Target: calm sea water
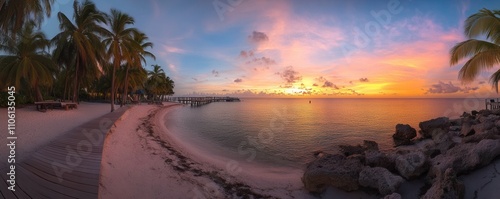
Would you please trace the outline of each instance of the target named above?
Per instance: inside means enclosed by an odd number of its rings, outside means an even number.
[[[484,109],[484,99],[478,99],[244,99],[240,102],[225,102],[213,103],[199,107],[184,106],[175,108],[165,119],[167,125],[177,136],[190,142],[205,150],[232,158],[269,164],[295,166],[299,167],[313,159],[312,152],[316,150],[333,151],[338,144],[362,144],[363,140],[372,140],[377,142],[382,149],[389,149],[393,147],[392,136],[398,123],[409,124],[418,130],[418,122],[442,116],[456,118],[465,111]]]

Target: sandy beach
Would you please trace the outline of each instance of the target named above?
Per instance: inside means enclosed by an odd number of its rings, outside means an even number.
[[[69,110],[67,111],[60,109],[49,110],[46,112],[37,111],[34,105],[16,109],[16,134],[18,138],[16,141],[18,147],[16,148],[17,154],[17,160],[21,161],[39,147],[44,145],[63,134],[67,131],[93,119],[104,115],[109,112],[110,105],[106,103],[95,103],[81,102],[78,109]],[[0,147],[0,157],[6,157],[9,151],[6,145],[2,144]],[[0,121],[7,121],[7,109],[3,108],[0,115]],[[7,128],[1,128],[0,131],[1,135],[7,135]],[[0,168],[5,166],[7,162],[2,160],[0,163]],[[2,136],[2,140],[6,139],[6,136]],[[6,144],[6,141],[1,142]]]

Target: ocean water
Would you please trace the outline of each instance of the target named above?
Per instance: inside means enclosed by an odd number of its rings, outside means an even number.
[[[313,159],[313,152],[317,150],[328,152],[336,151],[336,146],[342,144],[362,144],[364,139],[376,141],[381,149],[389,149],[393,147],[392,136],[398,123],[409,124],[418,130],[419,122],[442,116],[457,118],[465,111],[485,109],[484,99],[242,99],[242,102],[219,102],[197,107],[184,106],[174,108],[165,118],[166,125],[176,136],[210,153],[216,153],[239,161],[243,161],[274,165],[300,167]]]

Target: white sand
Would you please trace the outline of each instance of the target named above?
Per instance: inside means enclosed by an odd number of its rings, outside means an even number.
[[[16,109],[16,134],[17,138],[16,143],[16,161],[20,161],[39,147],[44,145],[71,129],[100,116],[104,115],[110,111],[110,104],[102,103],[90,103],[82,102],[77,109],[70,110],[66,111],[61,109],[48,110],[46,113],[37,111],[34,106],[30,106]],[[7,145],[7,109],[3,107],[0,111],[0,141],[0,157],[6,157],[9,152]],[[0,168],[4,167],[7,163],[6,158],[0,162]]]

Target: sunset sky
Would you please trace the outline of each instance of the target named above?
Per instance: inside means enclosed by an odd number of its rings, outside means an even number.
[[[155,45],[151,51],[157,56],[157,60],[148,60],[146,69],[151,69],[151,64],[159,64],[176,83],[175,95],[224,95],[246,97],[261,96],[350,97],[439,97],[496,96],[488,82],[489,73],[485,73],[471,84],[462,84],[456,77],[462,64],[450,67],[449,60],[449,50],[456,43],[464,40],[463,31],[463,21],[469,16],[482,8],[500,9],[500,1],[418,1],[414,0],[346,1],[304,1],[205,0],[195,1],[147,0],[143,1],[127,0],[94,1],[102,11],[108,12],[112,7],[130,14],[136,19],[136,27],[146,33]],[[42,28],[50,38],[59,30],[56,14],[59,10],[72,17],[72,0],[62,0],[55,3],[53,15]]]

